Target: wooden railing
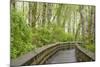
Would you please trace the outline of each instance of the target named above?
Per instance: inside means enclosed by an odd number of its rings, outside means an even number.
[[[30,65],[45,64],[46,61],[53,55],[57,52],[61,50],[68,49],[76,49],[76,56],[78,59],[76,60],[81,61],[90,61],[91,59],[91,61],[95,59],[93,53],[89,54],[90,52],[85,51],[87,50],[83,50],[83,48],[82,48],[78,45],[83,43],[81,42],[56,42],[58,43],[47,45],[32,51],[22,56],[21,56],[14,60],[11,60],[11,66],[21,66]],[[88,60],[83,60],[86,59]],[[85,57],[82,57],[83,56]]]
[[[77,44],[76,47],[76,51],[75,49],[76,53],[75,52],[78,63],[79,62],[94,61],[95,61],[95,53],[91,52],[90,51],[86,49],[81,47]]]

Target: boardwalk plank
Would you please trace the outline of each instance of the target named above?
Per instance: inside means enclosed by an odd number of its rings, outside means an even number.
[[[69,50],[62,50],[58,52],[49,59],[48,60],[46,63],[46,64],[59,63],[65,63],[66,62],[67,63],[72,62],[76,62],[75,51],[75,49],[71,49]]]

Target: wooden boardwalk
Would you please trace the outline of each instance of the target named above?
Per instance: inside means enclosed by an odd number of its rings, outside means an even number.
[[[76,62],[77,62],[75,55],[75,49],[71,49],[69,50],[62,50],[58,52],[49,59],[48,60],[46,63],[46,64],[50,64],[63,63]]]

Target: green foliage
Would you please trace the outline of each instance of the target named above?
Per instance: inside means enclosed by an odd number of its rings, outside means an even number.
[[[93,23],[90,23],[92,18],[90,13],[91,13],[90,9],[86,8],[87,9],[85,12],[85,5],[83,9],[79,9],[80,7],[80,5],[74,5],[56,4],[52,4],[52,5],[44,3],[32,3],[28,2],[27,5],[23,2],[21,7],[16,7],[16,10],[12,8],[11,13],[11,58],[15,58],[14,59],[21,55],[22,55],[30,51],[38,48],[48,44],[51,43],[59,42],[76,41],[81,41],[85,43],[87,45],[83,46],[83,47],[88,49],[92,51],[94,51],[94,45],[92,45],[94,40],[94,35],[93,37],[92,32],[94,32],[93,28],[92,30]],[[84,26],[82,26],[83,24],[83,20],[84,22]],[[21,8],[20,10],[17,8]],[[82,11],[81,13],[79,12]],[[64,31],[66,30],[67,32]],[[28,24],[27,22],[28,20]],[[17,4],[18,6],[18,3]],[[88,19],[85,19],[86,18]]]
[[[74,39],[74,35],[73,35],[70,33],[66,33],[63,28],[57,27],[55,29],[54,27],[53,34],[54,35],[53,38],[54,38],[58,41],[66,42],[67,41],[73,41]]]
[[[37,29],[37,32],[35,32],[35,36],[32,38],[35,38],[34,42],[36,40],[37,40],[41,42],[43,46],[44,45],[50,43],[57,42],[61,42],[72,41],[76,38],[73,37],[75,36],[69,33],[64,32],[63,28],[62,28],[58,26],[56,27],[52,27],[52,29],[51,30],[47,28],[42,27],[42,28]],[[37,38],[38,39],[36,39],[36,38]]]
[[[85,45],[85,48],[93,52],[95,52],[95,45],[93,44],[87,44],[89,45]]]
[[[12,10],[11,17],[11,58],[15,58],[29,51],[33,48],[32,43],[32,33],[31,28],[27,25],[21,12],[18,12],[14,10]]]

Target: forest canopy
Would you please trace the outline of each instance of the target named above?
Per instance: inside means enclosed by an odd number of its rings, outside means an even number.
[[[80,41],[84,42],[84,45],[81,46],[93,52],[95,51],[95,6],[89,5],[83,5],[65,4],[48,3],[38,2],[13,2],[15,1],[11,2],[11,58],[15,59],[16,58],[30,51],[51,43],[59,42],[76,41]]]

